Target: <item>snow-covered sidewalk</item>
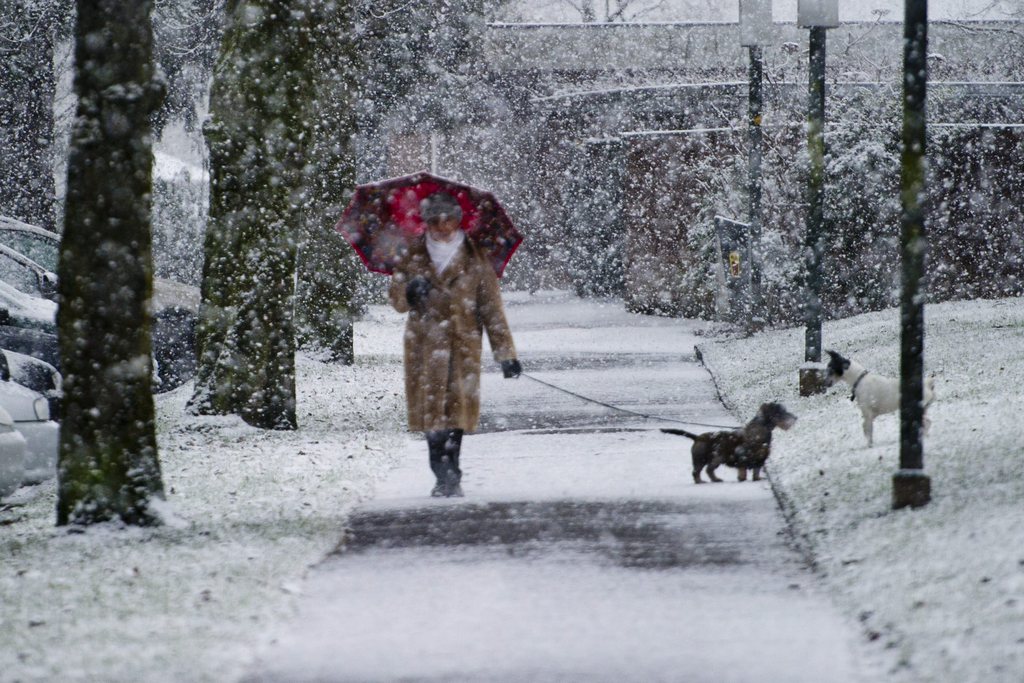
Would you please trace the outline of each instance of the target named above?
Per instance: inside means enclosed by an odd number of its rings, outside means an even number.
[[[637,412],[690,422],[685,427],[702,432],[705,424],[735,425],[719,401],[709,374],[695,362],[694,346],[707,323],[627,315],[619,305],[551,295],[509,298],[508,315],[527,377],[506,381],[494,368],[483,377],[484,432],[464,439],[461,463],[466,498],[436,500],[426,495],[433,483],[422,442],[413,442],[374,498],[354,511],[344,550],[311,572],[295,620],[267,633],[268,645],[245,683],[316,681],[559,681],[832,682],[869,681],[859,656],[857,629],[817,590],[818,582],[785,540],[784,521],[766,481],[737,483],[735,471],[719,471],[726,484],[697,486],[692,482],[688,440],[658,431],[668,423],[598,406],[553,389],[549,383]]]

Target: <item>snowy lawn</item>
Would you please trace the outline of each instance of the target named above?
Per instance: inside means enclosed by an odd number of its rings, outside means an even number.
[[[1024,679],[1024,406],[1024,301],[1013,299],[932,305],[926,308],[926,372],[934,373],[937,399],[928,412],[933,423],[925,441],[925,468],[932,481],[932,502],[920,510],[891,511],[892,479],[899,462],[898,422],[892,415],[876,419],[874,448],[867,449],[858,408],[849,400],[851,388],[842,382],[822,396],[798,398],[798,368],[803,360],[803,328],[765,333],[749,339],[719,340],[702,344],[705,361],[714,374],[724,398],[739,418],[749,419],[762,401],[781,400],[800,418],[793,430],[777,435],[768,467],[772,483],[806,550],[824,574],[842,606],[862,622],[865,636],[893,652],[893,681],[1018,682]],[[858,361],[871,371],[897,376],[899,360],[899,315],[895,309],[824,324],[824,345]]]
[[[227,681],[238,677],[251,656],[253,639],[269,624],[289,615],[295,593],[308,567],[322,559],[336,543],[350,508],[372,492],[375,482],[389,470],[405,442],[400,364],[397,359],[365,358],[352,368],[299,356],[298,375],[300,430],[291,433],[254,430],[235,418],[193,418],[182,413],[191,386],[159,397],[159,445],[169,509],[175,523],[156,529],[95,528],[82,535],[55,529],[55,482],[18,491],[0,510],[0,681]]]

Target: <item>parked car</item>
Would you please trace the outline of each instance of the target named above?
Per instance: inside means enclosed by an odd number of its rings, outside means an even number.
[[[22,434],[15,429],[14,421],[6,411],[0,408],[0,499],[9,495],[24,483],[26,441]]]
[[[57,277],[55,273],[16,250],[6,245],[0,237],[0,280],[8,283],[20,291],[33,295],[37,295],[49,300],[55,300],[57,293]]]
[[[3,281],[0,281],[0,347],[39,358],[57,367],[60,363],[59,350],[56,333],[56,316],[57,306],[54,302],[25,294]]]
[[[0,347],[35,356],[59,368],[59,353],[56,340],[55,304],[51,314],[43,302],[52,303],[56,299],[60,236],[45,229],[0,215],[0,285],[8,285],[0,289]],[[156,391],[165,391],[175,388],[190,379],[195,373],[195,338],[200,296],[196,287],[164,278],[154,278],[152,302],[153,316],[153,350]],[[21,300],[11,290],[29,297],[35,304]]]
[[[23,483],[29,484],[38,483],[55,476],[59,444],[59,428],[58,423],[50,419],[50,404],[46,397],[36,391],[12,381],[12,373],[5,353],[0,353],[0,406],[13,421],[13,426],[24,438],[25,442]]]
[[[63,397],[62,376],[55,366],[36,357],[4,349],[0,349],[6,358],[11,381],[37,392],[47,399],[51,419],[59,421],[60,403]]]

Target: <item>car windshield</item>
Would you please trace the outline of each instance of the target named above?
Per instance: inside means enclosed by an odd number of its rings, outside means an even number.
[[[51,238],[22,230],[11,229],[0,226],[0,243],[5,245],[21,253],[50,271],[56,272],[59,255],[59,249],[58,242]]]
[[[0,251],[0,280],[22,292],[37,297],[44,296],[41,291],[37,274],[30,268],[12,258],[6,254]]]

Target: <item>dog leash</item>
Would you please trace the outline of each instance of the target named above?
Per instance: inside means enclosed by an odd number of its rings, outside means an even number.
[[[587,402],[613,410],[643,418],[694,426],[700,426],[721,429],[738,429],[733,425],[729,426],[681,420],[638,412],[620,407],[588,397],[540,379],[524,372],[523,371],[522,376],[547,387]]]

